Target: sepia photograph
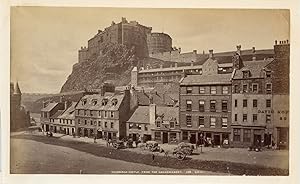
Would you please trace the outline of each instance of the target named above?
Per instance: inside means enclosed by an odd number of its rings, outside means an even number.
[[[148,175],[238,176],[290,176],[290,170],[290,82],[290,9],[254,9],[150,8],[11,6],[10,11],[10,122],[9,145],[9,174],[17,174]]]

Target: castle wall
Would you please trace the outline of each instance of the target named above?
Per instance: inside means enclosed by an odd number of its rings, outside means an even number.
[[[153,54],[156,53],[168,52],[172,50],[172,39],[168,34],[162,33],[152,33],[147,35],[147,41],[149,53]]]

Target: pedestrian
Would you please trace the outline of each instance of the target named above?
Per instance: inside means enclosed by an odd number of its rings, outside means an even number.
[[[154,161],[155,157],[154,152],[152,155],[152,161]]]
[[[96,135],[94,138],[94,143],[96,143]]]

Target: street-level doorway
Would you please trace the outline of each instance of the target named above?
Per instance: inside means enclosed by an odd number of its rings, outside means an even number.
[[[163,132],[163,138],[162,143],[168,143],[168,133],[167,132]]]
[[[254,138],[253,142],[254,140],[253,144],[259,146],[261,145],[261,135],[255,134],[254,133]]]
[[[220,145],[221,144],[220,141],[220,134],[214,134],[214,145]]]
[[[84,129],[84,137],[88,137],[88,129]]]
[[[108,139],[112,139],[112,134],[110,133],[108,133]]]
[[[144,142],[150,141],[151,139],[151,135],[145,134],[144,135]]]
[[[190,143],[195,144],[196,144],[196,133],[191,133],[190,136]]]

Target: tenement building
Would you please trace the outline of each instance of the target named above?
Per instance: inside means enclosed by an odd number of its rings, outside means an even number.
[[[202,65],[202,74],[194,75],[188,75],[181,80],[180,85],[180,94],[179,98],[181,139],[184,141],[188,141],[195,144],[200,138],[201,134],[206,138],[211,138],[215,145],[221,145],[225,139],[229,139],[231,128],[231,80],[232,74],[230,73],[218,74],[218,62],[214,57],[212,49],[210,52],[209,59]]]
[[[179,115],[179,107],[170,107],[158,106],[152,103],[148,106],[139,106],[132,115],[126,124],[127,136],[132,138],[135,141],[140,139],[144,142],[150,140],[154,140],[161,143],[179,143],[180,139]]]
[[[126,134],[126,130],[125,125],[130,116],[130,90],[126,90],[121,93],[101,92],[101,94],[86,95],[82,97],[78,103],[75,108],[75,120],[76,134],[79,136],[94,137],[101,138],[116,139],[124,137]]]
[[[244,62],[238,51],[234,60],[234,68],[232,83],[233,92],[232,95],[232,133],[230,138],[232,145],[240,147],[247,147],[251,145],[259,143],[263,146],[288,146],[288,133],[289,121],[288,117],[289,91],[289,44],[285,41],[279,44],[275,43],[274,49],[275,55],[273,59],[257,60],[254,52],[252,62]]]

